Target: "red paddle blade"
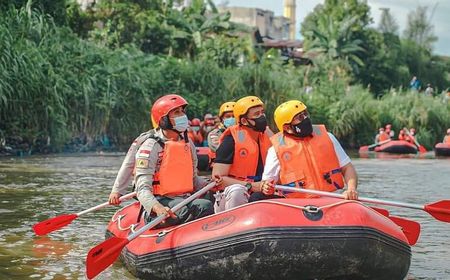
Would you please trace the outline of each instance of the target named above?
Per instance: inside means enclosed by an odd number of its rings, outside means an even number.
[[[36,235],[45,235],[51,232],[59,229],[69,224],[75,219],[78,217],[76,214],[65,214],[59,216],[42,221],[36,224],[32,227]]]
[[[444,200],[431,204],[429,204],[424,206],[424,210],[427,212],[439,221],[448,222],[450,223],[450,200]]]
[[[120,254],[123,248],[129,243],[128,239],[116,237],[111,238],[106,240],[90,250],[88,253],[86,261],[86,275],[88,279],[92,279],[108,267],[113,264]]]
[[[388,217],[390,219],[399,226],[400,226],[408,241],[409,245],[415,245],[419,237],[420,233],[420,229],[421,227],[419,223],[414,221],[398,217],[392,216]]]
[[[422,153],[426,153],[427,151],[425,147],[421,145],[419,145],[418,149],[419,147],[419,152]]]
[[[372,207],[371,208],[376,211],[382,215],[386,217],[389,217],[389,211],[385,209],[382,208]]]

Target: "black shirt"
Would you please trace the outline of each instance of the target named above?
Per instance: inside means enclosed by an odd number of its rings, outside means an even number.
[[[216,157],[214,161],[215,163],[232,164],[233,162],[234,155],[235,149],[235,143],[234,139],[232,135],[228,135],[226,136],[225,136],[222,142],[219,146],[216,151]],[[252,175],[256,177],[254,181],[260,181],[261,179],[264,168],[263,161],[261,155],[261,153],[258,153],[258,163],[256,172],[257,173]]]

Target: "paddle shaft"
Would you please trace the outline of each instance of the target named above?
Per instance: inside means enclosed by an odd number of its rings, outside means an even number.
[[[180,209],[207,192],[208,191],[215,186],[215,182],[211,182],[206,186],[201,189],[178,204],[170,209],[173,212],[180,210]],[[149,223],[144,226],[132,234],[127,237],[128,241],[131,241],[149,229],[153,228],[154,227],[159,224],[169,216],[167,215],[161,215],[156,218],[156,219]]]
[[[423,205],[407,203],[392,201],[372,198],[358,197],[358,200],[362,202],[372,203],[385,205],[396,206],[404,207],[414,209],[425,210],[425,207]],[[277,185],[274,187],[279,190],[290,192],[295,192],[311,194],[315,195],[333,197],[343,199],[345,195],[334,193],[308,189],[302,189]]]
[[[392,141],[392,139],[388,139],[383,141],[382,141],[378,143],[373,144],[368,146],[369,149],[377,146],[382,145],[391,141]]]
[[[96,206],[90,208],[77,213],[75,214],[78,216],[80,216],[87,213],[103,208],[110,205],[112,205],[108,203],[110,202],[107,202],[100,204]],[[121,202],[129,199],[135,196],[136,194],[136,192],[133,192],[126,195],[120,197],[119,200]]]

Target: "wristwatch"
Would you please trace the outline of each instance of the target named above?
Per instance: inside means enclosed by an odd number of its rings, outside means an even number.
[[[248,192],[251,192],[252,186],[253,185],[249,182],[248,181],[245,185],[246,188]]]

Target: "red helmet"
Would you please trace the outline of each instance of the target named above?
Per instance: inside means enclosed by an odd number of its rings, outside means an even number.
[[[194,118],[193,120],[192,118],[191,125],[194,126],[200,126],[201,124],[201,123],[200,119],[196,118]]]
[[[181,106],[186,107],[188,104],[186,100],[182,97],[176,94],[170,94],[163,96],[156,100],[153,105],[151,109],[151,113],[152,119],[155,122],[156,126],[160,126],[160,122],[163,117],[167,116],[170,111]]]

